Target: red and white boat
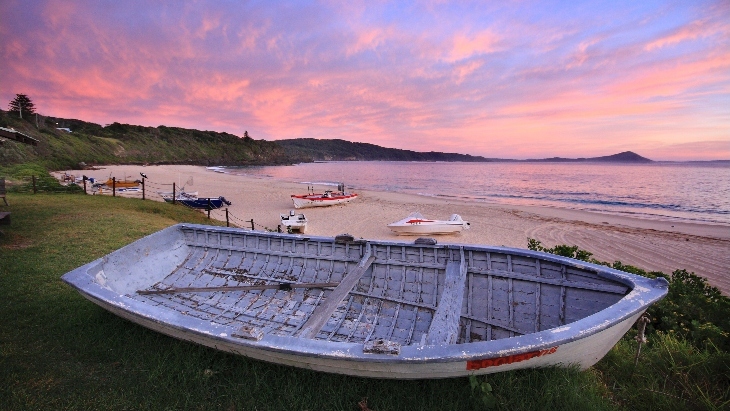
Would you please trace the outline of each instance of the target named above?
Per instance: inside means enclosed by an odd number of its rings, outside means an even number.
[[[457,233],[470,228],[470,223],[463,220],[458,214],[454,214],[447,220],[435,220],[427,219],[417,212],[413,212],[408,217],[393,223],[387,225],[394,232],[400,235],[444,234]]]
[[[344,190],[344,184],[340,184],[338,187],[339,191],[335,192],[331,190],[327,190],[322,193],[314,193],[311,187],[309,194],[297,195],[291,195],[292,200],[295,208],[318,207],[328,206],[347,203],[357,198],[358,194],[354,193],[346,193]]]

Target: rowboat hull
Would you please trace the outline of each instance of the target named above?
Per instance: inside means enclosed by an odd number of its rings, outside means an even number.
[[[399,235],[425,235],[448,234],[459,233],[465,229],[469,229],[470,224],[462,220],[460,216],[456,214],[452,215],[450,220],[433,220],[424,218],[420,213],[413,213],[401,220],[387,225],[391,231]]]
[[[356,199],[358,195],[355,193],[350,193],[352,194],[340,195],[334,194],[328,197],[321,194],[303,195],[292,195],[291,197],[295,208],[322,207],[344,204]]]
[[[557,256],[516,249],[459,245],[420,245],[390,242],[340,241],[330,238],[310,237],[184,224],[162,230],[64,275],[62,279],[94,303],[130,321],[171,336],[251,358],[321,371],[367,377],[409,379],[444,378],[554,365],[589,367],[602,358],[648,307],[667,293],[666,280],[653,280]],[[302,284],[336,282],[335,288],[296,288],[292,290],[221,291],[142,295],[139,290],[165,290],[192,285],[208,287],[266,282],[275,284],[290,281]]]

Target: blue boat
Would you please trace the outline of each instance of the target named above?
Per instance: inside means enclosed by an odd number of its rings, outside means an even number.
[[[226,200],[224,197],[221,196],[217,198],[196,198],[188,197],[182,198],[180,197],[176,198],[176,202],[180,203],[190,208],[207,210],[210,209],[218,209],[226,205],[231,205],[231,202]],[[165,197],[165,202],[171,202],[173,201],[171,197]]]

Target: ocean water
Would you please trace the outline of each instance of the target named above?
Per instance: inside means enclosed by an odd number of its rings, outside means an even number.
[[[243,167],[213,167],[217,171],[235,174],[259,176],[300,183],[304,193],[307,185],[336,187],[338,182],[344,182],[351,192],[359,189],[398,192],[479,202],[518,205],[548,206],[663,220],[712,223],[730,225],[730,163],[663,163],[641,164],[561,163],[495,163],[401,162],[372,161],[368,162],[337,162],[307,163],[290,166]]]

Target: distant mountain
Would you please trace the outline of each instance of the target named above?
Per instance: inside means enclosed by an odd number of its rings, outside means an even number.
[[[541,159],[533,159],[525,160],[523,161],[536,162],[609,162],[632,163],[646,163],[653,162],[653,160],[644,157],[630,151],[626,151],[617,154],[606,156],[587,158],[578,158],[574,159],[568,158],[557,157]]]
[[[276,142],[294,157],[306,159],[310,161],[450,161],[473,162],[607,162],[640,163],[653,162],[651,160],[629,151],[607,156],[588,158],[578,158],[574,159],[558,157],[539,159],[520,160],[496,158],[489,158],[464,154],[436,152],[421,152],[383,147],[367,143],[355,143],[339,139],[323,139],[302,138],[296,139],[276,140]]]
[[[590,158],[586,161],[609,162],[623,162],[640,163],[644,163],[653,162],[653,160],[646,158],[635,153],[630,151],[626,151],[617,154],[606,156]]]

